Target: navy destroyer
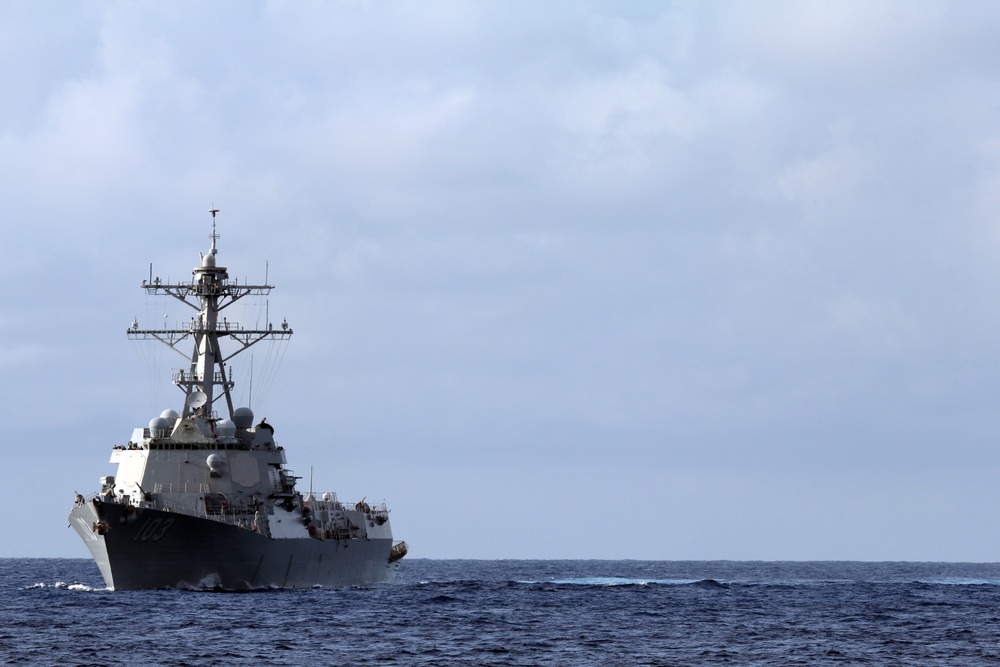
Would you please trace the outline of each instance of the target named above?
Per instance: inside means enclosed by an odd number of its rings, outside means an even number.
[[[229,359],[261,341],[287,340],[293,333],[287,322],[247,329],[219,314],[244,296],[268,296],[273,285],[242,284],[217,263],[216,209],[212,210],[211,248],[193,271],[191,281],[171,283],[151,276],[141,284],[148,295],[166,295],[196,310],[189,323],[179,328],[141,328],[135,319],[126,332],[130,339],[159,341],[185,357],[185,367],[174,371],[172,381],[185,394],[181,413],[168,408],[144,427],[135,428],[128,443],[112,448],[110,463],[117,464],[116,475],[100,477],[101,491],[87,498],[78,493],[69,520],[90,551],[108,587],[115,590],[175,588],[230,590],[361,585],[392,581],[407,549],[405,542],[393,542],[386,504],[342,503],[333,492],[303,495],[295,486],[298,479],[286,466],[286,451],[274,440],[274,429],[265,419],[257,422],[250,407],[234,407]],[[180,349],[185,341],[194,345],[190,355]]]

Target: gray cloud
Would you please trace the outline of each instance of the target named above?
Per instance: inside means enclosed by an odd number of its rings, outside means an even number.
[[[44,525],[59,526],[73,490],[86,491],[107,468],[101,452],[177,399],[162,389],[170,358],[133,349],[121,332],[134,317],[158,322],[169,304],[145,302],[137,285],[149,269],[183,279],[208,243],[207,207],[220,207],[221,260],[242,278],[262,279],[265,260],[277,289],[268,306],[272,321],[287,317],[297,331],[269,388],[253,389],[300,471],[308,465],[343,497],[386,496],[399,533],[423,556],[994,559],[1000,545],[976,528],[993,518],[986,482],[996,470],[998,226],[1000,186],[995,13],[991,4],[901,3],[550,3],[543,8],[504,3],[271,3],[75,4],[54,13],[46,4],[3,4],[0,79],[11,101],[0,110],[0,173],[6,185],[0,363],[9,392],[5,421],[19,445],[14,464],[36,470],[39,450],[56,469],[40,508]],[[8,555],[85,555],[72,538],[34,528]],[[3,493],[36,497],[38,480],[25,478]],[[616,538],[600,544],[591,535],[612,529]]]

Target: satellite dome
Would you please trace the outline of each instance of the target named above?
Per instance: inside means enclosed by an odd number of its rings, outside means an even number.
[[[167,409],[161,413],[160,417],[167,420],[172,425],[179,418],[179,414],[175,410],[171,409]]]
[[[202,266],[207,268],[216,266],[216,262],[215,255],[211,252],[203,256],[202,262]]]
[[[225,462],[225,460],[223,456],[217,453],[213,453],[207,457],[206,462],[209,468],[213,472],[219,472]]]
[[[235,409],[233,415],[236,428],[245,429],[249,428],[253,425],[254,417],[253,411],[247,407],[242,407]]]
[[[161,416],[150,420],[149,425],[149,430],[154,437],[161,435],[167,432],[172,428],[169,420]]]
[[[216,424],[215,430],[217,435],[221,437],[234,437],[237,429],[236,423],[228,419],[220,419]]]

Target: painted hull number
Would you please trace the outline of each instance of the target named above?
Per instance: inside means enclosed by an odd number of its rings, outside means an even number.
[[[173,523],[174,519],[170,518],[166,519],[155,518],[145,523],[135,536],[134,541],[158,541],[163,537],[167,530]]]

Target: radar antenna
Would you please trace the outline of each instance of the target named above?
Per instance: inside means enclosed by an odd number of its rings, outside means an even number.
[[[198,313],[186,326],[170,329],[165,321],[162,329],[143,329],[135,321],[126,333],[131,339],[155,339],[167,345],[187,359],[187,368],[175,370],[173,381],[185,394],[183,418],[193,414],[212,415],[216,398],[224,398],[231,419],[234,413],[231,391],[234,385],[227,369],[227,361],[262,340],[283,341],[291,337],[292,329],[283,321],[277,329],[268,321],[265,327],[247,329],[219,315],[224,309],[243,297],[251,295],[266,297],[274,285],[230,282],[227,269],[216,264],[217,245],[216,208],[208,210],[212,215],[212,250],[193,271],[193,279],[189,282],[164,282],[157,278],[142,282],[142,287],[149,295],[168,295],[184,303]],[[184,340],[191,340],[194,344],[190,356],[177,347]],[[236,346],[223,351],[223,340]]]
[[[216,214],[220,211],[214,207],[208,211],[212,214],[212,232],[211,237],[212,241],[211,254],[217,254],[216,243],[217,239],[221,237],[217,234],[216,227]]]

